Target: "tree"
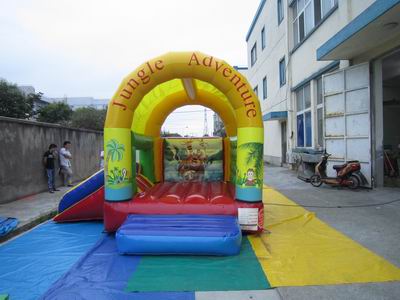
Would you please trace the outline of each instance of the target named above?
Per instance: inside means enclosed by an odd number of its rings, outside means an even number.
[[[20,91],[16,85],[7,82],[3,80],[0,80],[0,116],[3,116],[17,118],[26,119],[32,116],[34,112],[33,109],[33,97],[26,96]]]
[[[223,126],[221,127],[220,127],[216,129],[214,129],[213,136],[221,137],[225,137],[227,136],[226,134],[225,127]]]
[[[26,96],[28,100],[28,101],[32,101],[33,104],[36,102],[38,102],[42,101],[42,99],[43,93],[39,92],[37,93],[31,93],[27,95]],[[38,111],[36,109],[35,111],[35,106],[33,105],[33,115],[36,115]]]
[[[63,102],[54,102],[39,109],[38,112],[37,120],[41,122],[56,123],[58,123],[64,125],[68,125],[69,122],[73,113],[72,109],[67,103]]]
[[[84,108],[79,108],[74,111],[72,115],[71,123],[72,127],[81,128],[91,129],[96,130],[103,130],[106,114],[106,109],[99,110],[92,107],[82,107]]]
[[[172,133],[168,131],[161,131],[161,137],[183,137],[178,133]]]

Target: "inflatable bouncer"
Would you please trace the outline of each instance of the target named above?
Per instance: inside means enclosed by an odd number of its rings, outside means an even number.
[[[182,232],[197,234],[200,239],[209,241],[229,236],[236,240],[227,242],[233,245],[241,240],[235,229],[255,232],[262,229],[263,219],[262,189],[263,183],[263,125],[259,102],[246,78],[224,61],[198,52],[171,52],[144,63],[124,79],[109,103],[104,131],[105,168],[64,195],[59,208],[59,213],[55,218],[57,222],[103,219],[106,232],[117,232],[117,241],[121,253],[136,253],[133,244],[145,240],[151,244],[154,236],[161,236],[160,241],[166,239],[183,241],[182,252],[196,254],[187,243],[188,238],[182,238]],[[168,115],[177,108],[186,105],[200,105],[210,108],[220,116],[225,126],[227,137],[223,138],[206,137],[198,138],[168,138],[160,136],[161,127]],[[230,254],[236,251],[221,251],[218,247],[211,251],[217,254]],[[164,244],[172,254],[180,251],[175,250]],[[198,228],[214,228],[199,233]],[[147,253],[142,247],[139,253]],[[169,222],[170,226],[164,227]]]

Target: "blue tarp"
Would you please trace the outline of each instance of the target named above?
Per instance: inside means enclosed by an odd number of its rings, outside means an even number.
[[[26,300],[33,299],[37,299],[58,279],[85,253],[95,244],[102,235],[103,225],[101,222],[88,222],[61,224],[57,224],[50,221],[39,226],[19,237],[6,243],[0,247],[0,294],[9,294],[11,299],[16,300],[21,299]]]
[[[119,300],[131,299],[140,300],[156,300],[160,299],[171,300],[195,300],[194,292],[154,292],[136,293],[124,292],[128,281],[136,269],[141,259],[139,256],[123,256],[118,254],[116,247],[114,235],[106,235],[85,255],[39,299],[48,299],[67,300],[71,299],[88,300],[110,300],[114,299]]]
[[[6,235],[17,227],[18,223],[18,220],[19,219],[7,217],[9,218],[4,217],[0,217],[0,237]]]

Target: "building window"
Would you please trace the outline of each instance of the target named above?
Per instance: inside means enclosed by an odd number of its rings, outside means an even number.
[[[264,77],[263,80],[263,98],[264,100],[267,99],[267,90],[268,92],[267,85],[267,77]]]
[[[277,0],[277,10],[278,22],[278,26],[281,23],[284,17],[284,10],[282,0]]]
[[[312,29],[322,21],[326,16],[337,4],[337,0],[295,0],[293,7],[293,28],[294,44],[296,45],[303,41],[306,36],[310,33]]]
[[[296,91],[296,105],[297,117],[296,121],[297,125],[297,147],[312,147],[312,131],[311,108],[311,102],[310,83],[301,88]]]
[[[254,92],[257,96],[258,98],[258,86],[255,86],[253,90]]]
[[[324,141],[323,122],[323,117],[324,113],[323,108],[323,98],[322,81],[322,77],[321,77],[317,79],[317,147],[324,147]]]
[[[282,58],[279,62],[279,66],[280,86],[282,86],[286,84],[286,71],[285,58]]]
[[[265,31],[265,26],[264,26],[261,31],[261,37],[262,51],[266,46],[266,42],[265,38],[266,40]]]
[[[255,43],[251,50],[251,65],[252,67],[255,63],[257,59],[257,43]]]

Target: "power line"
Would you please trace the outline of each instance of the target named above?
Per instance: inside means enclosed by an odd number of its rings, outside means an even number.
[[[208,124],[207,111],[205,107],[204,109],[204,125],[203,123],[204,129],[203,136],[204,136],[208,135]]]

